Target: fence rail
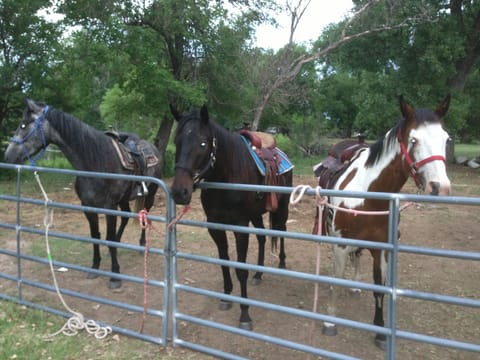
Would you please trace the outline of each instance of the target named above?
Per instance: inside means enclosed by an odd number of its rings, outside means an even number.
[[[161,331],[159,336],[144,333],[106,321],[101,323],[112,327],[116,332],[166,346],[170,337],[172,344],[226,359],[243,359],[247,357],[229,352],[208,344],[202,344],[185,337],[180,330],[180,323],[187,323],[301,352],[336,359],[351,359],[348,355],[254,331],[248,331],[180,311],[179,300],[190,295],[226,300],[315,322],[326,321],[350,328],[388,335],[386,359],[395,359],[398,338],[480,354],[480,345],[397,329],[397,302],[403,297],[440,304],[452,304],[459,307],[480,308],[480,299],[399,288],[396,261],[400,253],[465,260],[478,267],[480,260],[480,252],[432,248],[399,244],[396,236],[401,200],[422,203],[480,206],[480,198],[460,197],[433,197],[421,195],[351,192],[323,190],[321,195],[380,199],[390,201],[390,215],[389,242],[384,244],[291,231],[287,232],[211,223],[188,219],[176,219],[176,210],[167,185],[161,180],[147,177],[102,173],[96,173],[5,164],[0,163],[2,171],[16,172],[16,187],[13,194],[0,194],[0,202],[14,204],[16,213],[15,220],[11,222],[0,220],[0,228],[8,235],[0,237],[15,241],[16,249],[0,248],[0,257],[16,260],[15,271],[0,272],[0,279],[8,282],[7,291],[0,294],[0,299],[12,301],[68,318],[69,314],[49,304],[43,305],[26,298],[23,293],[24,287],[30,287],[53,294],[57,289],[50,283],[29,279],[23,268],[28,263],[48,265],[50,258],[26,253],[24,237],[28,234],[46,236],[46,230],[26,225],[20,206],[28,205],[40,208],[47,206],[55,209],[81,212],[86,211],[102,214],[137,218],[136,213],[87,207],[73,204],[26,197],[22,195],[22,175],[31,172],[120,179],[130,181],[157,182],[165,198],[164,216],[149,215],[149,220],[164,229],[164,248],[151,247],[149,253],[160,258],[164,263],[163,274],[150,276],[146,285],[163,291],[163,303],[161,308],[147,308],[146,314],[161,320]],[[223,260],[213,257],[182,251],[177,248],[178,239],[177,232],[188,227],[244,232],[256,235],[274,236],[284,236],[292,241],[304,241],[310,243],[352,245],[364,248],[378,248],[389,252],[387,285],[383,286],[297,271]],[[296,280],[381,292],[387,295],[387,325],[383,328],[366,323],[254,299],[248,299],[182,283],[178,267],[179,260],[196,264],[220,265],[262,272],[290,281]],[[111,306],[134,313],[141,313],[146,310],[139,305],[84,293],[72,289],[60,288],[62,294],[94,303]],[[125,243],[118,243],[56,231],[49,231],[49,237],[75,242],[113,246],[132,252],[144,251],[144,247]],[[54,260],[52,265],[75,271],[119,278],[134,284],[144,284],[144,277],[126,274],[114,274],[108,271],[96,270],[77,264]],[[291,193],[291,188],[218,183],[201,183],[200,188],[233,189],[239,191],[271,191]],[[303,196],[316,197],[315,189],[308,189]],[[175,220],[174,226],[167,226]]]

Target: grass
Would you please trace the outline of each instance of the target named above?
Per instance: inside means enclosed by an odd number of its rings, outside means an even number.
[[[455,155],[458,156],[465,156],[470,159],[471,158],[479,158],[480,156],[480,145],[478,144],[455,144]]]
[[[178,360],[183,359],[206,359],[205,354],[198,354],[181,349],[174,349],[118,335],[111,335],[103,339],[97,339],[82,330],[75,336],[66,336],[61,334],[50,338],[46,336],[57,332],[64,324],[66,319],[38,310],[32,309],[6,301],[0,301],[0,358],[5,360],[12,359],[42,359],[46,360],[67,359],[101,359],[105,360],[144,359]]]

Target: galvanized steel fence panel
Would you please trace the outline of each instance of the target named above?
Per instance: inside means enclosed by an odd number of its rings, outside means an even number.
[[[389,243],[379,243],[296,232],[287,232],[211,223],[184,219],[176,219],[175,205],[170,196],[169,190],[163,181],[146,177],[52,169],[14,165],[0,164],[0,168],[17,170],[17,190],[15,195],[0,194],[0,200],[17,204],[17,213],[20,203],[27,203],[44,207],[45,201],[21,197],[21,173],[27,171],[49,172],[80,176],[89,176],[151,182],[156,182],[165,194],[165,216],[148,216],[154,223],[163,224],[165,231],[165,245],[163,249],[152,247],[150,251],[163,257],[165,262],[164,276],[162,281],[148,280],[148,286],[164,288],[164,303],[162,309],[148,309],[148,314],[162,319],[162,333],[160,337],[142,334],[137,331],[108,324],[117,332],[163,345],[167,344],[168,329],[171,322],[172,344],[226,359],[243,359],[244,357],[212,347],[207,344],[200,344],[181,337],[178,330],[180,321],[218,330],[292,349],[306,353],[336,359],[351,359],[351,356],[253,331],[248,331],[180,312],[177,306],[180,294],[194,294],[216,299],[222,299],[320,322],[326,321],[348,327],[387,335],[387,350],[384,356],[388,359],[395,359],[396,339],[404,339],[473,352],[480,352],[480,345],[396,329],[397,301],[402,297],[480,309],[480,300],[398,288],[397,260],[399,252],[467,260],[478,266],[480,262],[480,252],[420,247],[400,244],[397,239],[398,221],[401,200],[419,203],[437,203],[459,205],[480,206],[480,198],[458,197],[434,197],[421,195],[352,192],[322,190],[321,195],[360,198],[372,198],[386,200],[390,202],[389,225]],[[389,253],[387,284],[383,286],[320,275],[276,268],[221,260],[217,258],[179,251],[177,247],[177,229],[184,226],[241,232],[270,236],[274,235],[302,241],[383,249]],[[252,299],[247,299],[185,284],[180,281],[176,262],[180,259],[193,262],[230,266],[288,278],[379,292],[387,294],[386,327],[382,328],[370,324]],[[16,251],[0,249],[0,253],[17,259],[18,267],[16,276],[0,273],[0,277],[18,283],[16,296],[0,293],[0,299],[6,299],[66,317],[70,314],[52,307],[40,305],[22,299],[22,286],[27,285],[50,291],[55,291],[50,284],[32,281],[22,275],[22,260],[47,263],[48,259],[23,254],[19,244]],[[281,193],[292,193],[292,188],[219,183],[200,183],[199,188],[216,188],[243,191],[275,191]],[[100,240],[60,233],[50,232],[52,236],[83,242],[113,245],[131,251],[143,251],[143,247],[122,243],[112,243]],[[139,306],[86,295],[75,291],[63,290],[65,294],[123,308],[139,313],[144,310]],[[22,233],[45,234],[45,230],[23,226],[21,217],[17,216],[16,224],[0,221],[0,227],[12,231],[20,243]],[[135,218],[137,214],[86,207],[56,202],[48,202],[49,207],[88,211]],[[86,272],[94,272],[104,276],[114,276],[111,272],[92,269],[74,264],[69,264],[56,260],[55,265]],[[118,278],[137,283],[143,283],[143,278],[122,274]],[[305,196],[316,196],[315,188],[305,191]]]

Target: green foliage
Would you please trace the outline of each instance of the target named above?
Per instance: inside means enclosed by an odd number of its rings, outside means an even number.
[[[295,143],[288,137],[284,135],[280,134],[276,134],[275,137],[276,143],[278,147],[279,148],[289,156],[293,156],[299,151],[297,151]]]
[[[164,178],[166,178],[174,176],[175,160],[175,155],[176,149],[174,144],[170,142],[167,146],[164,156],[163,175]]]
[[[175,360],[184,358],[185,354],[174,355],[164,354],[157,344],[151,344],[141,340],[124,338],[120,336],[119,341],[97,340],[93,336],[81,331],[75,336],[66,336],[61,334],[46,341],[47,336],[54,333],[60,329],[66,320],[61,317],[38,310],[31,309],[2,299],[0,310],[0,358],[5,359],[71,359],[75,358],[86,359],[94,357],[96,359],[165,359]]]

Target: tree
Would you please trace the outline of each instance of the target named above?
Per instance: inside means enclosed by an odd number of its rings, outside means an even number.
[[[391,124],[386,123],[382,126],[378,119],[387,119],[385,115],[398,114],[395,98],[402,93],[418,106],[431,104],[432,106],[450,92],[454,93],[452,104],[448,117],[447,125],[452,134],[460,135],[462,139],[471,138],[472,130],[478,128],[474,119],[478,117],[478,110],[472,105],[478,101],[478,94],[475,90],[474,75],[478,69],[478,60],[467,70],[465,66],[458,72],[459,64],[472,57],[467,50],[472,48],[476,32],[475,28],[478,23],[479,9],[478,2],[464,2],[461,10],[464,27],[463,32],[458,29],[457,15],[449,11],[456,1],[439,3],[434,1],[426,3],[425,11],[430,14],[435,21],[415,22],[388,32],[379,32],[346,44],[334,53],[330,53],[325,59],[324,74],[330,73],[332,77],[342,74],[352,78],[352,83],[356,90],[356,101],[359,105],[359,112],[352,114],[351,121],[354,127],[368,126],[372,135],[377,135]],[[404,5],[409,14],[413,12],[412,7],[418,3],[406,1]],[[338,26],[334,26],[322,36],[327,37],[338,31]],[[462,79],[457,87],[452,83],[452,79]],[[364,21],[377,21],[374,16]]]
[[[23,99],[25,91],[32,91],[35,87],[48,86],[45,81],[45,69],[52,65],[52,60],[55,55],[55,49],[57,49],[57,40],[60,36],[61,29],[49,23],[40,14],[40,10],[50,7],[50,1],[42,0],[23,0],[17,1],[9,0],[0,2],[0,126],[3,130],[7,127],[5,121],[13,117],[19,117],[23,106]]]

